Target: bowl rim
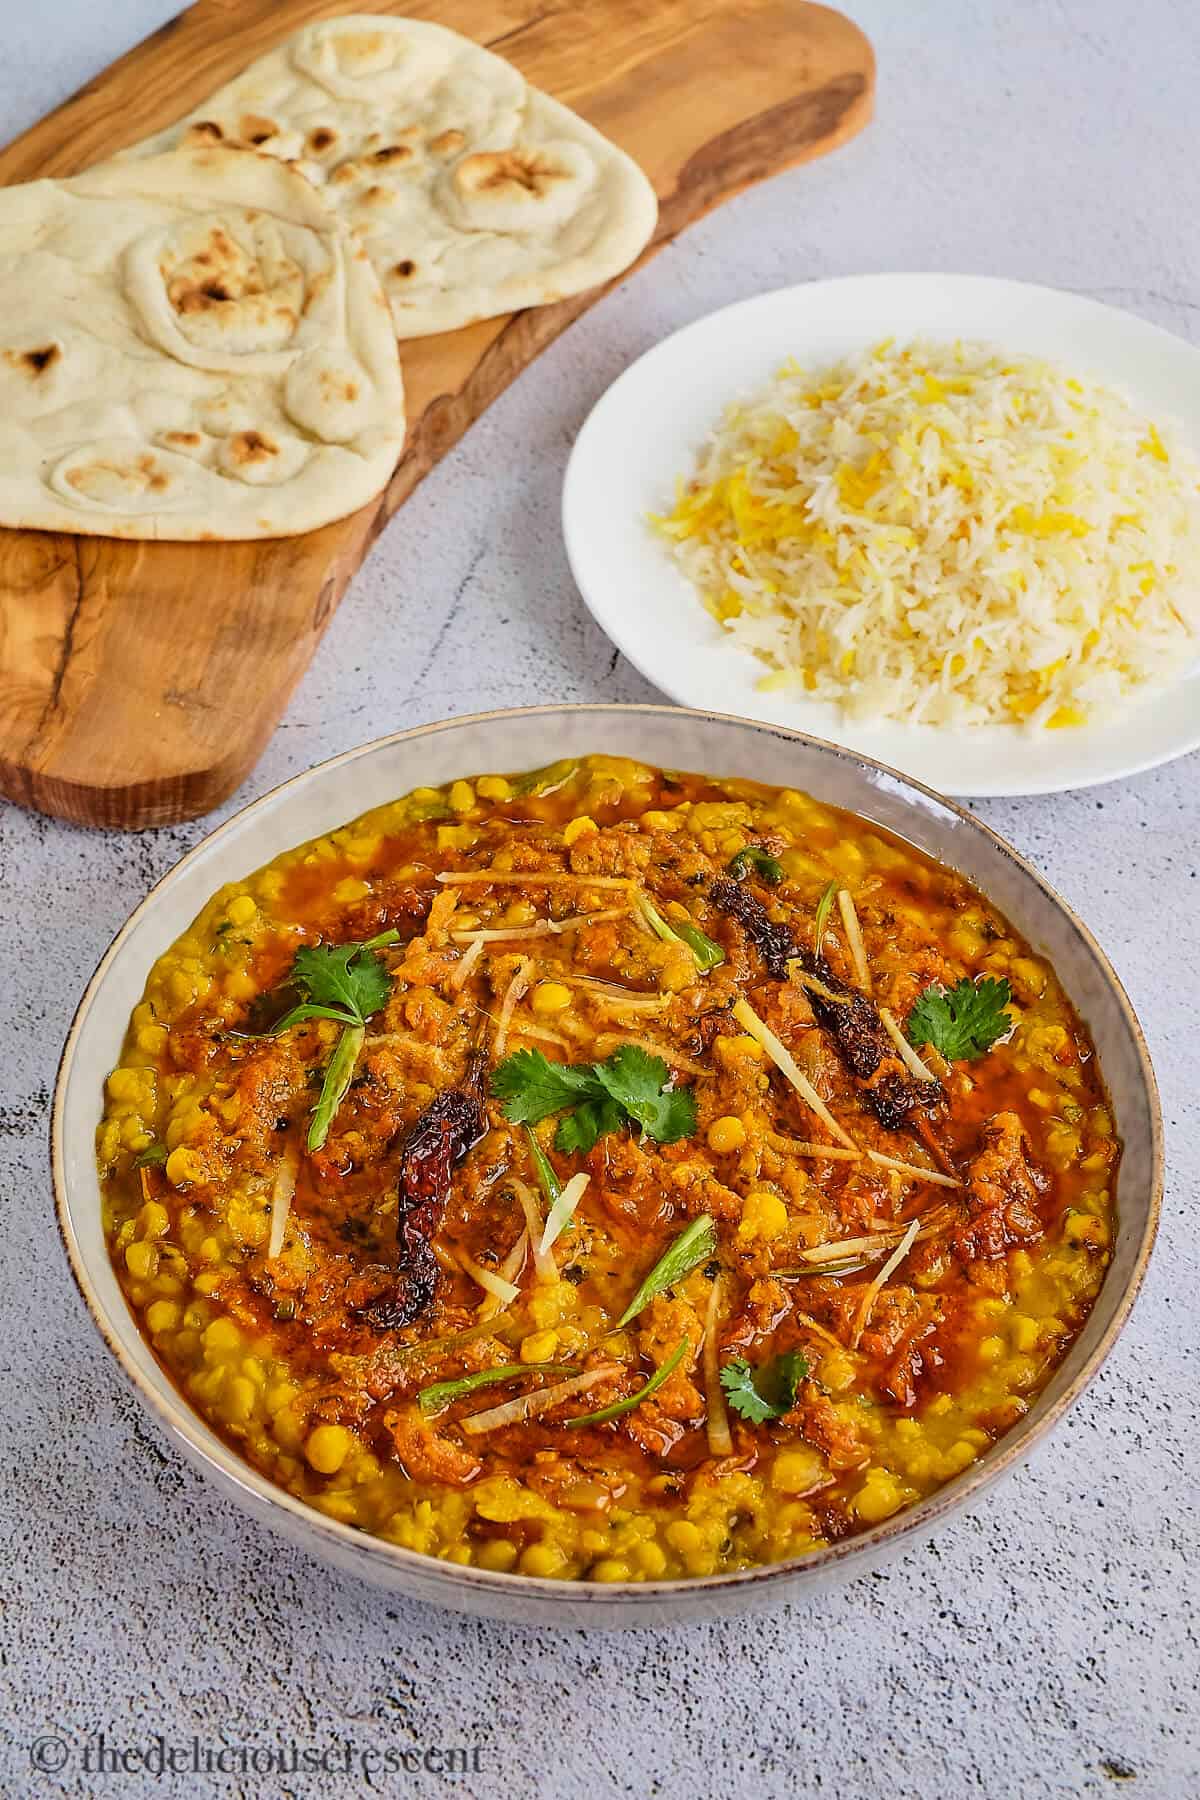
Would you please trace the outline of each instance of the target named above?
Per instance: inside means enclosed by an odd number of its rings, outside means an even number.
[[[443,1586],[448,1606],[456,1592],[471,1595],[478,1611],[521,1594],[533,1600],[612,1612],[616,1603],[637,1614],[677,1598],[823,1585],[846,1562],[871,1566],[872,1553],[912,1546],[928,1538],[947,1514],[962,1508],[1034,1452],[1093,1380],[1123,1331],[1141,1288],[1160,1220],[1164,1174],[1161,1101],[1145,1035],[1124,986],[1089,928],[1034,867],[997,832],[963,805],[904,773],[865,755],[804,732],[734,714],[652,703],[562,702],[462,714],[383,735],[304,769],[240,808],[203,837],[155,882],[125,920],[100,958],[75,1009],[60,1057],[52,1100],[48,1148],[57,1227],[77,1292],[122,1374],[160,1425],[181,1444],[207,1476],[234,1489],[243,1508],[271,1523],[272,1512],[289,1517],[302,1536],[316,1537],[343,1568],[351,1561],[368,1580],[373,1572],[410,1573],[423,1588]],[[1104,1332],[1059,1396],[1021,1437],[1000,1438],[992,1455],[953,1478],[921,1502],[862,1532],[803,1555],[713,1576],[605,1584],[494,1571],[456,1564],[394,1544],[328,1516],[267,1478],[218,1437],[177,1389],[170,1405],[151,1387],[126,1351],[95,1286],[74,1228],[65,1159],[65,1104],[81,1037],[111,966],[136,926],[182,872],[218,841],[305,784],[396,745],[449,730],[526,717],[552,718],[567,713],[663,716],[736,726],[815,750],[896,781],[980,833],[1030,880],[1065,918],[1113,993],[1134,1048],[1150,1121],[1150,1175],[1146,1217],[1126,1283]]]

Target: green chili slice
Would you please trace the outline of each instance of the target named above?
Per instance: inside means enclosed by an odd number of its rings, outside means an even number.
[[[655,1296],[674,1285],[700,1264],[709,1260],[716,1253],[716,1238],[714,1220],[708,1215],[701,1215],[690,1224],[666,1251],[642,1282],[614,1329],[620,1329],[630,1322]]]
[[[578,1372],[578,1364],[550,1363],[518,1363],[498,1366],[429,1385],[418,1392],[416,1399],[421,1412],[427,1416],[439,1412],[455,1400],[481,1388],[528,1375],[569,1375]]]
[[[690,949],[699,973],[707,973],[725,962],[726,956],[723,949],[693,924],[682,922],[671,924],[666,920],[647,896],[639,894],[638,904],[646,921],[663,942],[682,942]]]
[[[359,1024],[344,1028],[327,1066],[319,1098],[313,1112],[307,1139],[308,1151],[319,1150],[326,1141],[335,1115],[350,1085],[365,1036],[365,1028]]]
[[[400,942],[400,932],[393,928],[384,931],[362,943],[360,948],[372,951],[394,945]]]
[[[552,1207],[562,1193],[562,1184],[559,1180],[554,1169],[542,1148],[531,1125],[527,1123],[523,1126],[524,1133],[539,1185],[547,1202]]]
[[[783,866],[779,860],[759,846],[747,845],[733,856],[727,865],[727,873],[735,879],[742,880],[752,869],[767,885],[778,885],[783,876]]]
[[[688,1340],[684,1339],[637,1392],[610,1405],[590,1413],[573,1417],[562,1422],[568,1428],[605,1423],[635,1409],[658,1390],[678,1366],[688,1347]]]
[[[822,943],[829,915],[839,884],[835,881],[830,881],[818,900],[814,922],[814,955],[820,959],[822,953]]]

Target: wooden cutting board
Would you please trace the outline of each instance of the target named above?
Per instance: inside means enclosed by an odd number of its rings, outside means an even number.
[[[405,451],[386,494],[350,518],[299,538],[218,545],[141,544],[31,531],[0,531],[0,791],[16,802],[82,823],[127,829],[176,822],[217,806],[251,770],[370,544],[418,482],[525,366],[600,296],[593,293],[402,346],[410,430]],[[701,215],[742,188],[846,141],[870,118],[874,74],[871,48],[857,28],[835,11],[790,0],[349,0],[199,0],[0,154],[0,183],[74,174],[176,119],[277,41],[316,17],[368,10],[431,18],[493,48],[537,85],[574,108],[640,161],[660,196],[661,218],[647,257]]]

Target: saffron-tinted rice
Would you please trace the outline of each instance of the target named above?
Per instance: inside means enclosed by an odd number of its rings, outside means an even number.
[[[761,684],[839,704],[849,716],[938,725],[1016,724],[1054,729],[1082,725],[1187,669],[1200,651],[1200,464],[1171,425],[1142,418],[1119,394],[1030,357],[1006,356],[984,344],[915,342],[900,349],[887,344],[819,370],[786,364],[763,390],[729,407],[668,514],[655,520],[678,564],[733,641],[768,665]]]

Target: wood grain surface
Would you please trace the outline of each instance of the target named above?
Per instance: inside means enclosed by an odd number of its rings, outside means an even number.
[[[372,541],[414,487],[516,375],[600,296],[597,289],[563,302],[402,345],[410,435],[387,492],[353,516],[305,536],[264,542],[195,545],[138,543],[29,531],[0,530],[0,791],[16,802],[82,823],[126,829],[169,823],[204,813],[224,799],[252,768]],[[863,127],[872,110],[874,58],[863,34],[840,14],[799,0],[587,0],[571,6],[531,0],[199,0],[0,154],[0,183],[73,174],[171,122],[277,41],[314,18],[367,10],[431,18],[486,44],[515,64],[529,80],[574,108],[641,162],[660,194],[660,224],[646,257],[719,202],[760,179],[835,147]]]

